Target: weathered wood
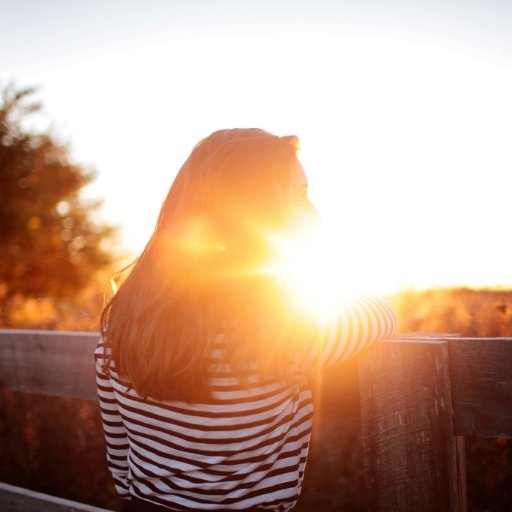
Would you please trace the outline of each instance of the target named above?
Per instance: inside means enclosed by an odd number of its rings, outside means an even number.
[[[463,436],[490,437],[512,437],[512,338],[462,338],[449,340],[449,361],[453,404],[455,416],[454,420],[455,434]]]
[[[458,493],[460,500],[460,508],[464,511],[468,510],[467,487],[466,457],[465,444],[465,438],[461,436],[456,436],[457,469],[458,471]]]
[[[93,354],[99,335],[98,333],[63,332],[18,330],[0,330],[0,387],[6,387],[18,391],[57,396],[63,396],[97,400]]]
[[[4,483],[0,483],[0,510],[3,512],[110,512],[109,510],[92,506],[53,496],[10,485]]]
[[[359,364],[361,400],[363,449],[369,505],[369,510],[383,512],[420,512],[463,511],[463,500],[459,494],[465,492],[459,473],[465,469],[458,466],[457,445],[453,430],[452,411],[447,342],[425,338],[419,340],[386,341],[378,343],[361,356]]]

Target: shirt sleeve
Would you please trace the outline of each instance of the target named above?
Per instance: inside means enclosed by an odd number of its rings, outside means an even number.
[[[364,297],[347,303],[341,308],[337,315],[324,326],[318,341],[312,349],[308,358],[310,363],[325,367],[338,363],[358,353],[362,350],[380,339],[392,336],[396,333],[396,317],[390,306],[380,299]]]
[[[103,367],[106,356],[106,349],[104,344],[101,339],[95,352],[96,370],[96,381],[100,407],[100,411],[106,443],[107,457],[107,465],[113,477],[116,490],[119,495],[124,498],[130,498],[128,472],[129,474],[128,455],[128,435],[119,411],[110,377]]]

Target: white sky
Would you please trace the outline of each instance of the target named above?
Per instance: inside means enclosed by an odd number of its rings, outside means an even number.
[[[39,97],[63,138],[70,141],[75,160],[95,166],[99,176],[87,195],[104,199],[102,217],[121,226],[123,247],[138,253],[152,231],[161,202],[176,173],[195,143],[215,129],[257,126],[281,134],[296,134],[302,139],[302,160],[309,177],[312,197],[330,224],[341,249],[340,264],[370,291],[386,291],[402,287],[466,285],[477,286],[512,286],[511,198],[512,146],[512,1],[277,1],[63,1],[0,1],[0,79],[5,83],[14,79],[19,86],[40,85]]]

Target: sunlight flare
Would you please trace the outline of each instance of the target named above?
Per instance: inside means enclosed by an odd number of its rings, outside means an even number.
[[[272,234],[271,241],[278,255],[275,262],[270,265],[268,270],[275,275],[280,285],[285,287],[289,292],[293,306],[325,319],[336,313],[343,302],[360,294],[361,290],[350,276],[350,271],[343,264],[343,254],[340,244],[326,226],[320,226],[287,236]]]

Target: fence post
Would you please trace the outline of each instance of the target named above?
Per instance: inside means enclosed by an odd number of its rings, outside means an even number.
[[[465,497],[464,480],[461,476],[465,470],[457,453],[463,446],[454,435],[452,406],[447,343],[441,339],[409,339],[388,340],[378,343],[360,357],[359,368],[364,463],[369,509],[373,512],[444,512],[465,512]]]

